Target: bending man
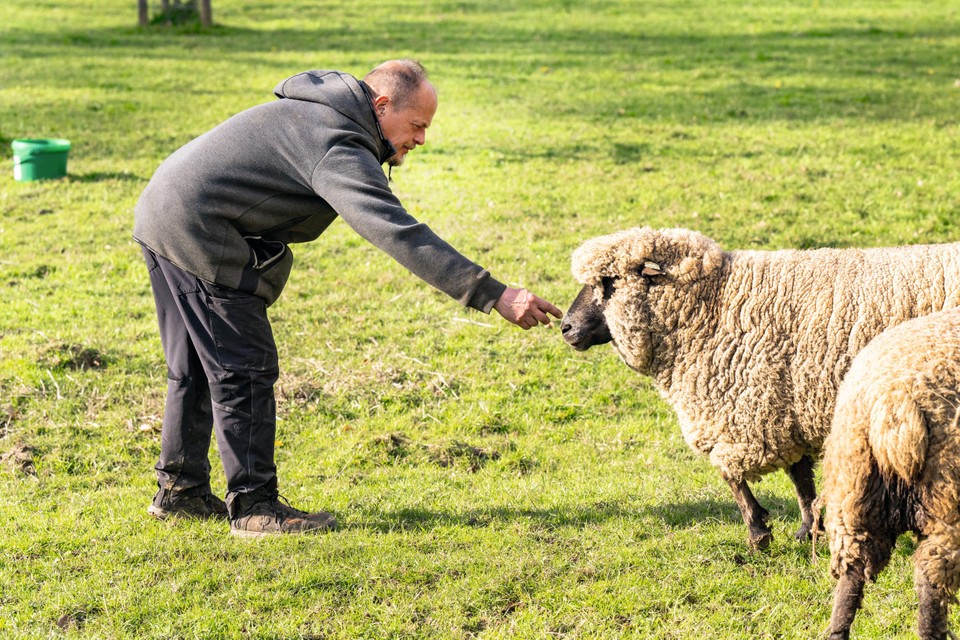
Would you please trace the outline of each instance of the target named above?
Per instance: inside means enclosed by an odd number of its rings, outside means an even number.
[[[279,374],[277,350],[266,311],[285,286],[293,261],[290,244],[315,240],[337,217],[421,279],[467,306],[488,313],[494,309],[505,319],[525,329],[549,322],[548,314],[560,318],[560,309],[526,290],[507,287],[409,215],[390,189],[382,165],[401,166],[407,153],[423,143],[437,107],[437,94],[418,61],[393,59],[377,67],[361,80],[337,71],[308,71],[284,80],[274,89],[278,100],[243,111],[178,149],[160,165],[136,205],[134,233],[148,265],[168,372],[168,386],[157,475],[159,488],[147,512],[160,519],[174,514],[230,520],[232,534],[246,536],[328,530],[336,526],[332,514],[302,512],[280,500],[274,456],[276,424],[274,386]],[[214,427],[227,484],[226,503],[211,493],[208,452]]]

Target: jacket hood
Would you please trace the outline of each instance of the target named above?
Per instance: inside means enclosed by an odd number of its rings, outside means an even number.
[[[318,103],[332,108],[358,124],[380,143],[381,150],[380,159],[381,164],[395,154],[397,149],[384,137],[374,111],[371,91],[363,82],[346,73],[329,70],[311,70],[294,75],[280,82],[274,89],[274,94],[280,99],[290,99]]]

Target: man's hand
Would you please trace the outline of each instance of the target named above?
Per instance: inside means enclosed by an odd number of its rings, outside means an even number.
[[[494,305],[494,309],[504,318],[525,330],[529,329],[540,324],[549,325],[551,319],[546,315],[549,313],[558,319],[562,317],[562,312],[552,304],[542,299],[525,289],[518,289],[508,287]]]

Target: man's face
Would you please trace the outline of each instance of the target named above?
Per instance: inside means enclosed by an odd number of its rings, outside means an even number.
[[[425,132],[430,125],[438,105],[435,89],[428,82],[424,82],[412,101],[402,110],[395,109],[393,101],[386,96],[380,96],[375,100],[384,137],[392,143],[397,153],[387,161],[392,166],[398,166],[402,164],[407,153],[417,146],[425,144]]]

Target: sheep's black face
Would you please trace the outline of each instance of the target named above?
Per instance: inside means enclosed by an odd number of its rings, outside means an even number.
[[[564,316],[561,323],[562,334],[566,342],[579,351],[584,351],[593,346],[612,342],[612,336],[603,314],[603,308],[596,300],[592,286],[584,286]],[[613,291],[613,281],[603,283],[604,287],[603,303],[608,300]]]

